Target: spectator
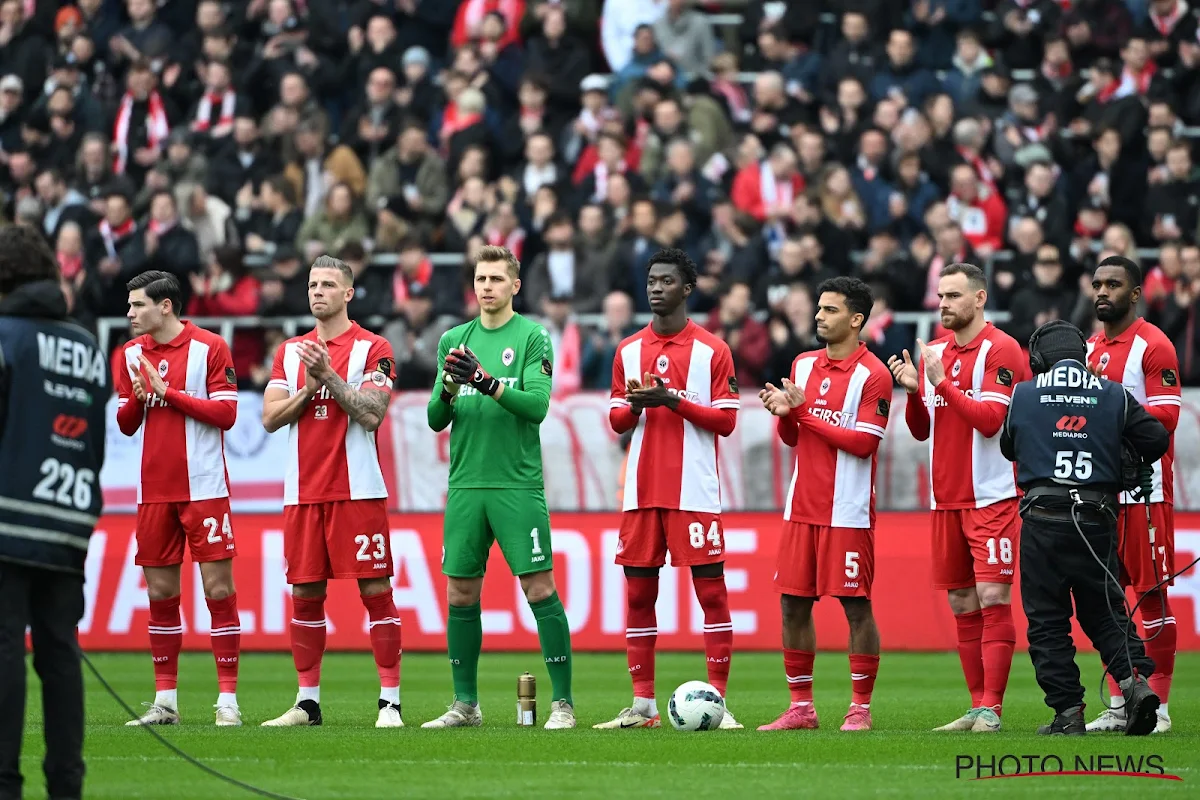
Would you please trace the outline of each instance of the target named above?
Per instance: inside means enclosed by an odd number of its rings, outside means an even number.
[[[138,226],[131,213],[131,202],[126,185],[114,183],[104,191],[104,215],[97,228],[85,239],[84,262],[86,277],[82,290],[81,316],[87,319],[103,316],[119,316],[127,311],[126,282],[139,272],[144,252]]]
[[[552,381],[552,393],[559,396],[579,391],[582,385],[581,360],[582,350],[580,326],[572,316],[574,300],[570,294],[543,294],[540,311],[545,321],[545,328],[549,335],[555,359]]]
[[[974,251],[986,258],[1002,247],[1007,221],[1007,209],[1004,201],[996,191],[978,178],[974,169],[967,165],[959,165],[952,170],[951,181],[951,193],[948,203],[950,218],[958,223],[964,235]]]
[[[35,90],[41,86],[46,77],[52,52],[40,34],[31,27],[26,16],[26,4],[20,0],[4,0],[0,5],[0,74],[11,74],[19,80],[22,86]]]
[[[281,171],[282,162],[278,155],[263,148],[260,141],[257,120],[248,113],[239,112],[235,120],[232,140],[226,143],[213,158],[206,186],[209,193],[219,197],[231,206],[247,206],[264,179]]]
[[[181,218],[182,224],[195,235],[199,249],[201,260],[207,262],[212,258],[213,252],[216,248],[236,241],[237,233],[232,210],[220,199],[209,195],[202,184],[186,182],[176,184],[174,188],[177,205],[182,209]]]
[[[1182,141],[1176,141],[1169,146],[1166,159],[1167,181],[1151,187],[1146,200],[1144,226],[1152,240],[1159,242],[1186,239],[1194,242],[1199,218],[1196,197],[1200,191],[1200,174],[1193,165],[1190,145]]]
[[[498,13],[502,16],[507,34],[503,44],[519,41],[519,30],[526,8],[526,0],[463,0],[458,8],[450,38],[450,44],[455,48],[461,48],[481,38],[484,19],[490,13]]]
[[[544,232],[546,251],[538,255],[531,263],[524,277],[521,295],[525,297],[525,308],[539,311],[547,297],[573,297],[573,309],[580,313],[594,313],[600,311],[611,277],[603,253],[590,252],[579,246],[571,217],[561,211],[547,222]]]
[[[82,226],[76,221],[67,220],[58,225],[55,240],[56,259],[59,266],[63,291],[73,314],[76,304],[76,299],[87,278],[87,272],[84,261]]]
[[[210,152],[231,135],[234,127],[234,119],[240,103],[243,108],[248,104],[248,100],[239,98],[233,87],[232,67],[229,63],[213,59],[204,68],[204,91],[192,114],[191,130],[200,135],[206,143],[205,151]]]
[[[771,343],[766,327],[750,315],[752,288],[746,283],[737,282],[730,285],[721,297],[718,307],[710,315],[704,326],[708,330],[726,342],[732,352],[737,380],[742,386],[755,386],[761,384],[761,377],[771,353]]]
[[[323,211],[314,217],[307,218],[302,225],[295,241],[297,249],[302,252],[306,261],[311,262],[320,254],[339,251],[346,243],[367,239],[369,231],[365,217],[348,186],[339,182],[329,189]]]
[[[990,43],[1000,51],[1003,62],[1011,69],[1030,69],[1036,67],[1045,38],[1057,32],[1061,15],[1060,6],[1053,0],[1003,0],[996,8],[989,35]]]
[[[266,317],[308,316],[310,312],[308,298],[308,271],[303,265],[299,254],[293,247],[285,246],[275,250],[270,267],[260,275],[260,314]]]
[[[914,339],[914,333],[911,326],[897,323],[891,305],[891,292],[888,286],[882,283],[874,283],[870,285],[873,297],[873,304],[869,318],[860,335],[872,353],[885,362],[893,356],[901,357],[904,350],[911,347]]]
[[[1064,269],[1060,258],[1059,249],[1052,244],[1044,244],[1038,249],[1037,258],[1032,269],[1033,283],[1017,292],[1012,299],[1012,319],[1005,327],[1006,332],[1022,343],[1027,342],[1035,329],[1050,321],[1061,319],[1069,320],[1075,304],[1075,297],[1064,280]]]
[[[798,171],[796,155],[788,144],[780,144],[773,148],[769,157],[761,162],[747,165],[739,171],[734,180],[731,198],[735,207],[762,222],[776,223],[789,212],[795,196],[804,190],[804,182]]]
[[[620,74],[633,58],[635,39],[635,33],[640,36],[644,25],[653,39],[652,25],[665,13],[668,0],[604,0],[601,18],[601,33],[603,54],[612,72]]]
[[[248,272],[238,248],[224,245],[214,249],[202,272],[192,272],[188,276],[192,293],[186,307],[188,315],[198,317],[251,316],[257,313],[260,305],[259,282]],[[234,366],[239,378],[239,386],[249,388],[254,365],[262,361],[264,354],[264,342],[260,331],[251,328],[235,331],[231,347]]]
[[[351,148],[361,163],[371,163],[395,142],[401,126],[403,109],[393,101],[397,83],[396,75],[390,67],[380,65],[369,71],[365,86],[365,96],[362,102],[347,114],[340,141]]]
[[[894,98],[903,105],[920,106],[927,97],[938,90],[935,78],[929,70],[917,64],[914,58],[914,43],[912,33],[901,28],[890,32],[886,49],[886,60],[883,68],[876,72],[871,82],[872,97],[877,102],[887,97]]]
[[[777,261],[771,264],[759,280],[753,295],[753,303],[756,308],[774,312],[779,311],[790,289],[797,284],[803,284],[812,288],[818,286],[823,280],[835,276],[836,272],[828,269],[822,262],[822,246],[817,236],[812,233],[807,233],[787,239],[780,247]]]
[[[633,306],[631,298],[622,292],[611,292],[604,298],[602,306],[603,323],[583,341],[580,368],[583,388],[594,390],[609,390],[612,380],[612,368],[618,346],[626,338],[637,332],[640,327],[633,321]]]
[[[113,121],[115,158],[112,172],[117,175],[128,175],[135,186],[140,184],[148,170],[158,159],[166,145],[172,119],[178,118],[176,109],[157,90],[155,77],[147,63],[139,61],[130,65],[126,79],[127,89],[119,105]],[[131,3],[148,3],[150,0],[131,0]]]
[[[771,314],[767,323],[768,335],[770,343],[770,354],[760,379],[749,385],[755,386],[768,381],[779,385],[783,377],[792,378],[792,366],[796,355],[820,347],[815,334],[815,307],[810,288],[802,283],[790,288],[780,305],[781,310]]]
[[[531,38],[527,46],[527,68],[531,74],[546,76],[546,102],[553,116],[564,123],[579,111],[579,88],[582,81],[591,72],[592,66],[588,48],[583,42],[568,34],[565,12],[560,6],[552,6],[545,12],[541,35]],[[557,126],[549,130],[557,141],[561,133],[561,127]]]
[[[391,280],[386,268],[371,268],[369,257],[361,242],[347,242],[337,253],[336,257],[344,262],[350,267],[353,277],[354,294],[348,306],[351,318],[369,327],[373,327],[377,318],[392,316],[394,312],[395,299]]]
[[[715,53],[716,45],[711,24],[705,14],[692,7],[692,0],[668,0],[665,11],[653,24],[655,39],[663,51],[676,65],[683,76],[689,78],[705,75]]]
[[[80,229],[95,224],[95,220],[87,205],[87,200],[78,190],[69,187],[61,172],[52,168],[44,170],[38,174],[35,182],[38,197],[45,209],[40,225],[48,240],[57,241],[60,228],[66,223],[75,223],[77,236]]]
[[[245,249],[251,253],[270,256],[281,246],[295,244],[305,218],[296,206],[296,198],[293,185],[282,175],[275,175],[263,181],[259,193],[259,207],[251,212],[248,219],[242,219]]]

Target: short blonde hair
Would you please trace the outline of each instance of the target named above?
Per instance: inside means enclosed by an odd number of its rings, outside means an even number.
[[[484,262],[504,262],[511,278],[518,279],[520,271],[520,263],[513,253],[505,246],[485,245],[479,249],[475,257],[473,267],[473,275],[478,264]]]

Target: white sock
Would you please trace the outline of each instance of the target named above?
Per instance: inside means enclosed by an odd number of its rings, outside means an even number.
[[[168,690],[160,690],[156,691],[154,703],[156,705],[178,711],[177,696],[177,689],[170,689]]]
[[[1160,715],[1165,716],[1169,716],[1168,708],[1168,704],[1166,702],[1162,702],[1159,707],[1158,711]]]
[[[659,715],[655,698],[645,698],[635,697],[633,703],[633,711],[642,715],[643,717],[652,718]]]
[[[791,703],[791,707],[801,707],[811,705],[811,701],[799,701]]]
[[[314,687],[299,687],[297,697],[297,703],[304,700],[311,700],[314,702],[319,704],[320,700],[320,690],[318,685]]]
[[[380,694],[380,699],[397,706],[400,704],[400,690],[398,686],[396,687],[381,687]]]
[[[1119,712],[1123,713],[1125,704],[1125,698],[1121,695],[1110,696],[1110,709],[1115,712]]]
[[[229,707],[234,709],[238,709],[236,693],[229,693],[221,692],[218,696],[216,707]]]

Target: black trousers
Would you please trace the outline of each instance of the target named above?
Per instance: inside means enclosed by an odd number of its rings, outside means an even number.
[[[1126,614],[1123,594],[1107,577],[1071,521],[1037,519],[1030,513],[1023,517],[1020,548],[1021,597],[1028,624],[1029,653],[1047,705],[1059,713],[1083,702],[1084,692],[1075,658],[1076,650],[1071,635],[1072,599],[1076,618],[1116,680],[1128,679],[1135,667],[1143,677],[1152,674],[1154,667]],[[1119,577],[1115,523],[1082,527],[1088,542],[1113,575]]]
[[[25,719],[26,681],[25,646],[26,626],[31,629],[34,667],[41,681],[46,754],[43,763],[49,797],[53,800],[80,798],[85,768],[82,753],[84,734],[84,696],[80,656],[76,627],[84,612],[83,576],[0,561],[0,672],[0,800],[21,800],[23,779],[20,770],[20,752]]]

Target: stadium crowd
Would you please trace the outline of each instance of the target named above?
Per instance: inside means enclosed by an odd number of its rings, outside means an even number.
[[[957,260],[989,266],[992,308],[1011,314],[1003,327],[1022,343],[1037,325],[1058,317],[1092,330],[1091,268],[1111,252],[1134,257],[1145,270],[1144,313],[1176,343],[1184,384],[1200,385],[1196,318],[1200,295],[1200,180],[1189,126],[1200,125],[1200,11],[1184,0],[733,0],[699,3],[682,0],[0,0],[0,176],[4,220],[39,225],[56,250],[74,315],[85,324],[126,313],[126,281],[143,270],[166,269],[182,278],[189,316],[263,316],[262,329],[237,329],[233,354],[244,388],[266,385],[274,348],[283,337],[269,319],[307,315],[306,265],[323,252],[348,261],[357,276],[351,315],[390,340],[398,361],[397,389],[431,385],[440,333],[477,312],[459,257],[487,244],[507,245],[523,263],[518,311],[543,317],[555,340],[555,391],[609,387],[614,350],[646,307],[645,260],[661,246],[682,247],[701,268],[689,306],[699,321],[730,344],[744,387],[786,374],[794,354],[814,346],[813,289],[824,278],[848,273],[869,281],[876,303],[864,336],[883,360],[913,343],[914,328],[896,321],[895,312],[935,310],[938,270]]]

